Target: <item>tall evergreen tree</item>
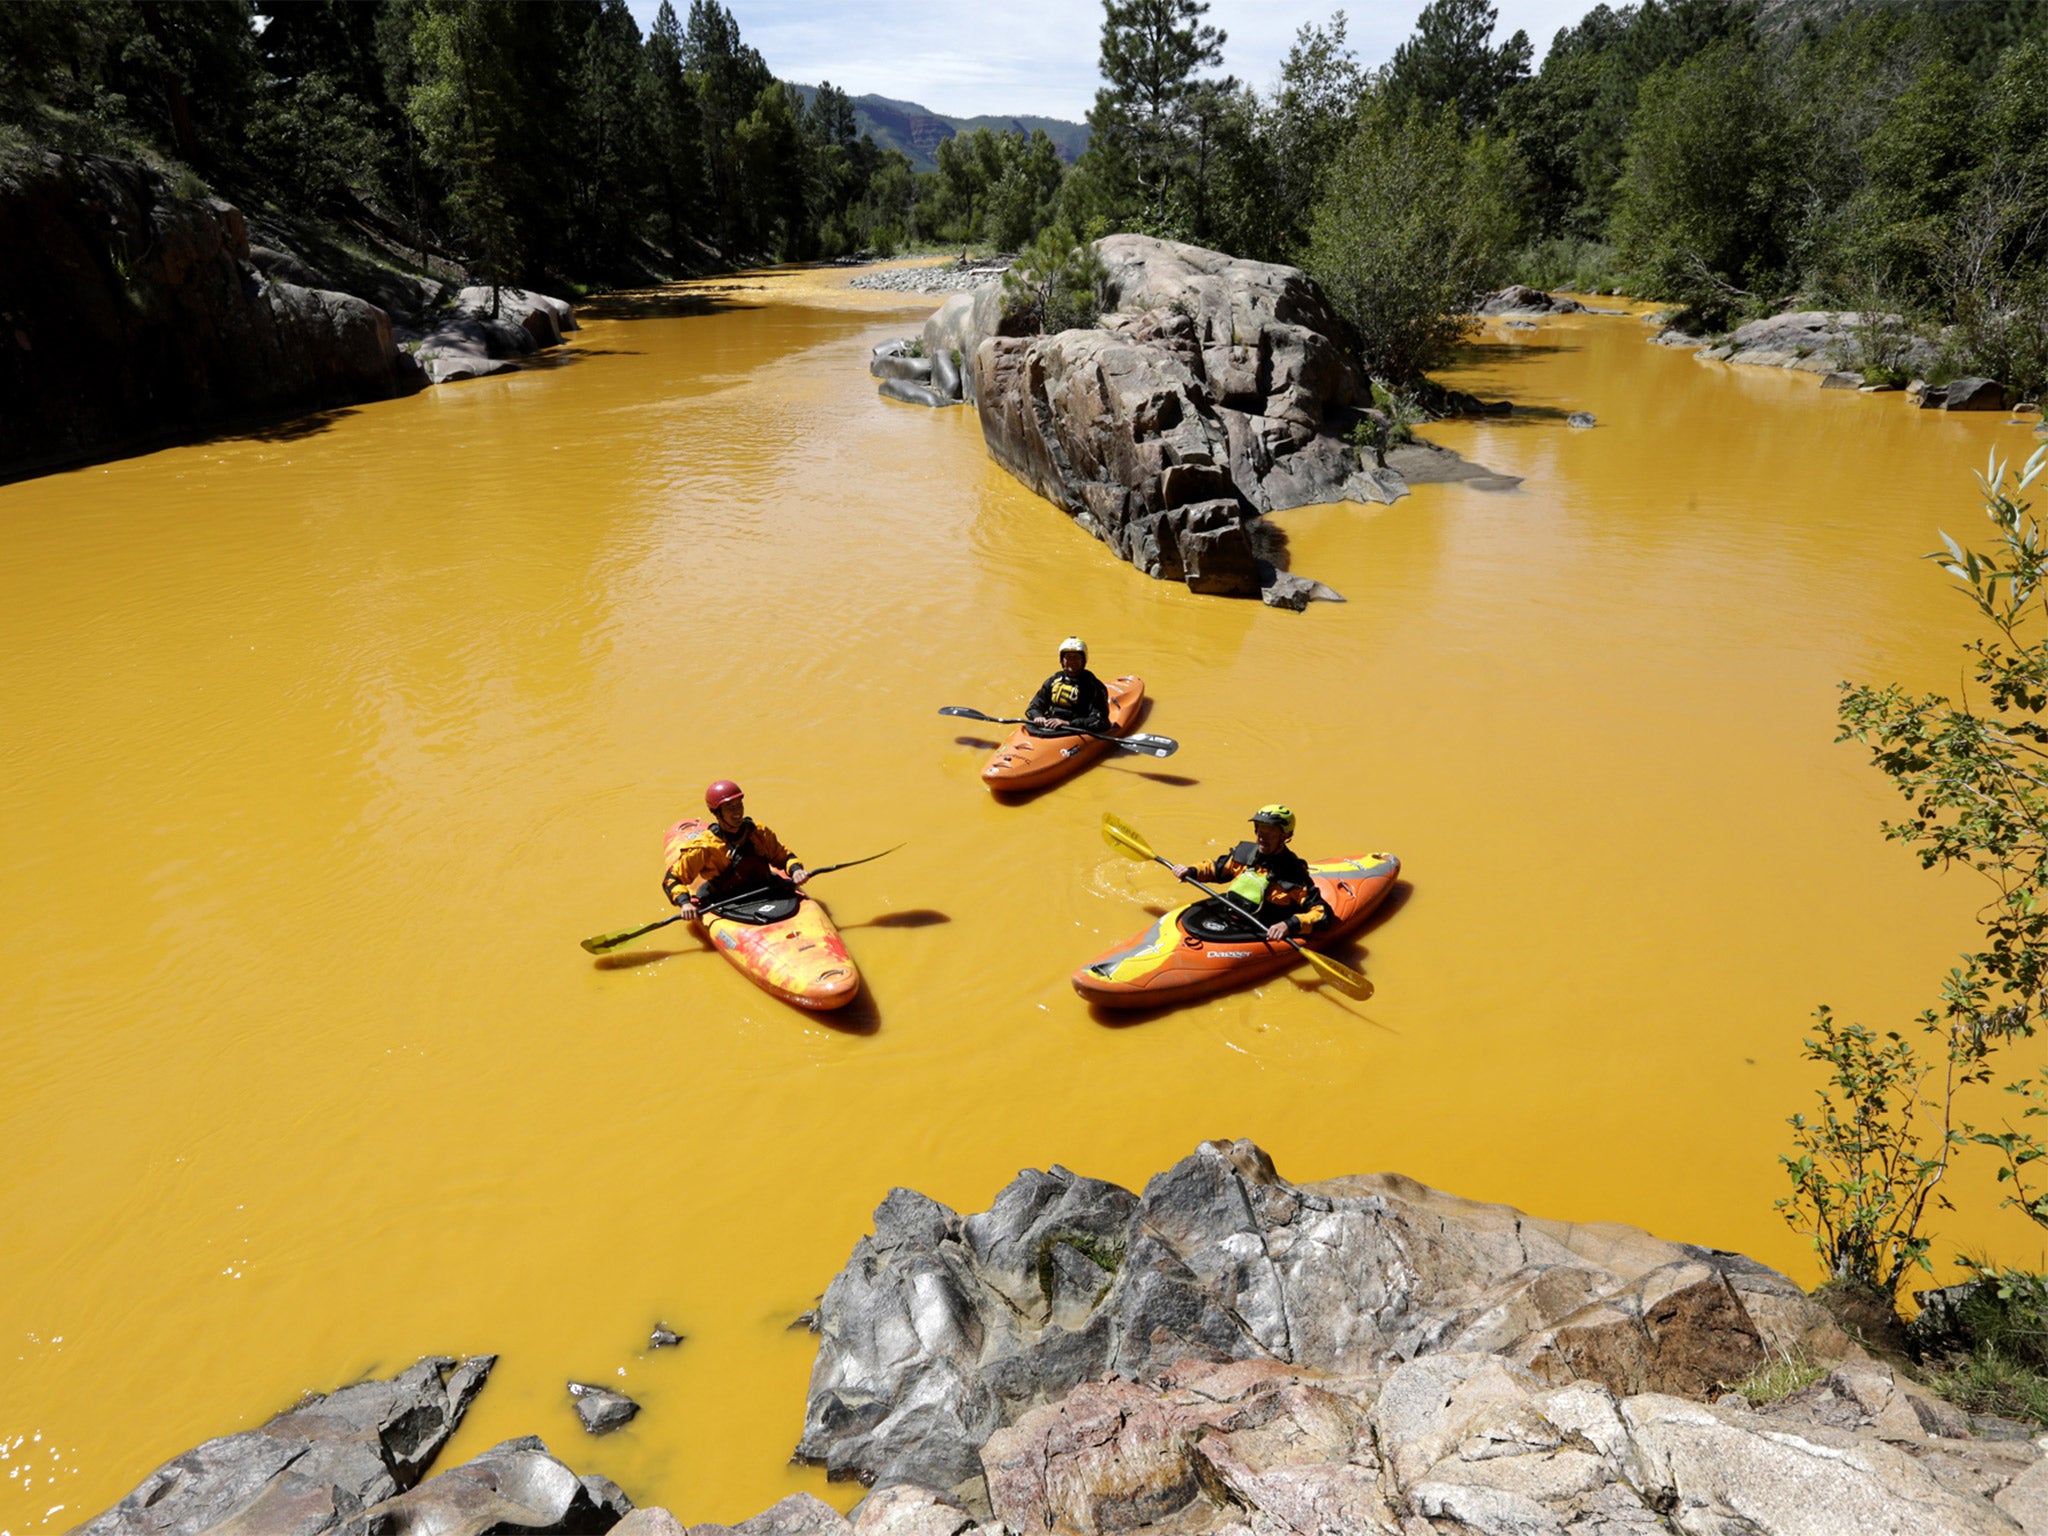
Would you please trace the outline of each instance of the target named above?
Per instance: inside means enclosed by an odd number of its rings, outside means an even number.
[[[1229,79],[1202,81],[1197,72],[1220,64],[1227,34],[1206,23],[1208,0],[1105,0],[1099,63],[1105,82],[1087,119],[1095,136],[1111,140],[1134,181],[1134,193],[1143,212],[1157,227],[1167,223],[1174,184],[1189,173],[1196,120],[1189,109],[1235,87]]]
[[[702,197],[704,155],[698,99],[685,73],[683,29],[670,0],[663,0],[644,48],[640,111],[647,132],[654,204],[661,218],[671,252],[680,252],[696,224]]]
[[[1497,48],[1491,42],[1499,12],[1489,0],[1430,0],[1419,15],[1415,34],[1396,49],[1388,74],[1388,87],[1394,101],[1415,101],[1432,110],[1451,105],[1466,130],[1490,122],[1504,91],[1528,75],[1532,49],[1526,33],[1519,30]]]

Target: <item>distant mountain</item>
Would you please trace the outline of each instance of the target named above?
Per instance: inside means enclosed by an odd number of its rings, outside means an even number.
[[[870,95],[853,98],[857,126],[880,146],[901,151],[921,170],[934,170],[937,145],[945,140],[983,127],[995,132],[1029,133],[1041,129],[1052,140],[1062,160],[1071,164],[1087,146],[1090,131],[1085,124],[1034,116],[1008,117],[1003,116],[949,117],[935,113],[917,103]],[[815,94],[814,86],[798,85],[807,105]]]

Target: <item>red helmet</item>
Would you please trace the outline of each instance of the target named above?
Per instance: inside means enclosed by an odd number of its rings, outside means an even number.
[[[724,804],[742,798],[743,792],[739,785],[729,780],[720,780],[710,784],[705,793],[705,802],[708,809],[715,812]]]

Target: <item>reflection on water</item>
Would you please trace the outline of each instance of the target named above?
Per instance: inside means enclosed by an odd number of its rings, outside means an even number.
[[[788,1465],[814,1340],[792,1332],[894,1183],[975,1209],[1026,1163],[1138,1182],[1208,1135],[1256,1136],[1296,1178],[1387,1168],[1563,1217],[1624,1219],[1802,1269],[1809,1260],[1771,1214],[1783,1120],[1808,1091],[1796,1041],[1815,1002],[1887,1024],[1917,1011],[1967,932],[1974,890],[1918,871],[1876,834],[1884,790],[1831,730],[1841,677],[1953,686],[1961,608],[1917,555],[1973,509],[1967,470],[2028,433],[1651,348],[1638,321],[1579,316],[1488,337],[1453,383],[1534,409],[1437,433],[1522,488],[1426,487],[1394,507],[1309,508],[1283,516],[1292,564],[1351,599],[1296,615],[1147,582],[989,464],[971,414],[880,408],[864,360],[919,313],[791,274],[603,306],[555,364],[360,407],[308,431],[243,435],[1,488],[0,1108],[9,1253],[0,1327],[0,1440],[64,1446],[62,1488],[0,1486],[0,1529],[59,1528],[115,1499],[161,1458],[336,1383],[432,1352],[499,1351],[503,1362],[450,1456],[526,1431],[692,1521],[736,1519],[801,1486],[848,1504],[859,1492]],[[1347,953],[1379,986],[1363,1005],[1292,975],[1127,1029],[1098,1027],[1065,976],[1174,898],[1171,878],[1102,849],[1106,808],[1186,860],[1240,839],[1251,807],[1292,804],[1310,857],[1392,848],[1423,894]],[[724,776],[813,865],[906,846],[831,882],[870,1000],[828,1020],[786,1009],[680,935],[592,964],[577,939],[656,915],[661,830]],[[1012,713],[1077,631],[1106,670],[1143,675],[1176,772],[1107,761],[1022,807],[997,804],[936,706],[961,697]],[[611,1380],[646,1407],[621,1434],[585,1439],[562,1382]],[[2024,1240],[1985,1195],[1942,1228],[1946,1246]],[[644,1355],[657,1318],[690,1342]]]

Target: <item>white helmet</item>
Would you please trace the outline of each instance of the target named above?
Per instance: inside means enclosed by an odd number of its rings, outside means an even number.
[[[1085,659],[1088,653],[1088,648],[1084,640],[1076,636],[1071,636],[1060,642],[1059,653],[1063,655],[1069,652],[1077,652]]]

